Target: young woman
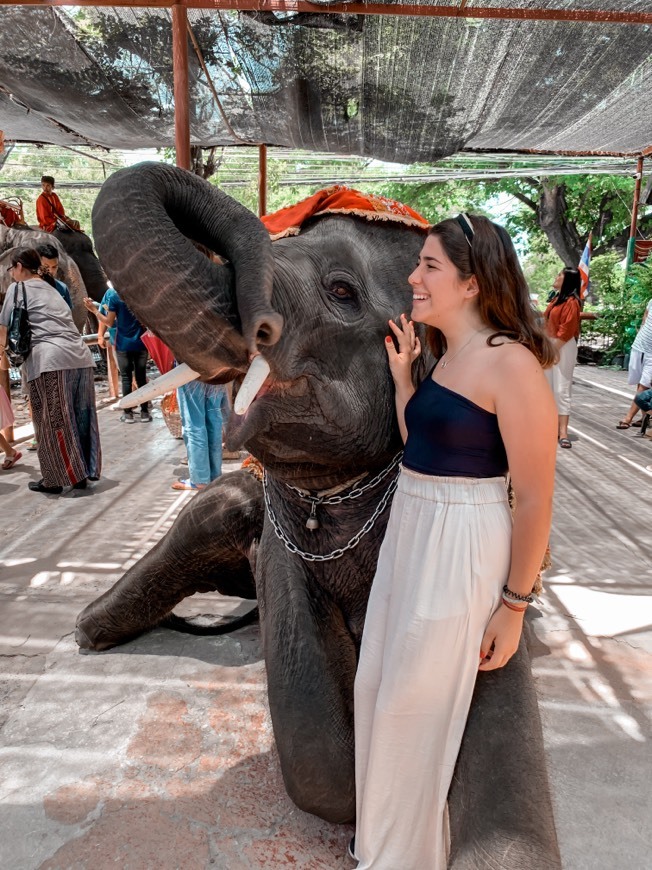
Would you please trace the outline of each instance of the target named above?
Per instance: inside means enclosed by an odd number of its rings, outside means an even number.
[[[484,217],[461,215],[432,227],[409,281],[413,289],[412,320],[426,324],[428,341],[438,362],[415,392],[410,370],[421,349],[411,321],[389,322],[397,343],[389,336],[385,344],[396,389],[396,409],[405,444],[403,465],[370,597],[355,687],[357,826],[353,846],[359,868],[378,870],[444,870],[447,860],[446,800],[467,717],[477,672],[503,667],[517,649],[525,610],[546,548],[550,528],[557,426],[555,406],[543,369],[554,362],[554,350],[537,325],[524,278],[508,233]],[[508,505],[506,475],[510,473],[518,504],[513,524]]]
[[[546,332],[558,352],[558,361],[546,373],[555,398],[558,411],[558,442],[560,447],[568,449],[573,446],[568,437],[568,427],[571,404],[572,377],[577,358],[577,341],[579,337],[581,308],[579,298],[581,279],[579,270],[565,267],[557,276],[553,285],[555,294],[549,303],[544,314]]]
[[[31,352],[23,364],[28,386],[42,480],[28,483],[30,491],[60,495],[65,485],[80,489],[86,488],[87,479],[100,479],[101,453],[95,400],[92,357],[75,327],[69,307],[58,292],[38,276],[41,263],[39,254],[33,248],[14,251],[9,269],[13,283],[9,286],[0,316],[0,345],[6,345],[6,333],[13,307],[14,289],[18,283],[20,299],[24,285],[31,336]]]

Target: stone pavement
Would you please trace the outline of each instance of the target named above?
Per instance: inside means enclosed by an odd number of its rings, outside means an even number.
[[[105,654],[81,654],[73,640],[75,614],[115,580],[167,530],[191,493],[173,493],[169,483],[182,474],[183,442],[172,440],[157,412],[154,424],[120,425],[116,412],[100,410],[106,476],[91,489],[56,498],[27,492],[26,481],[39,478],[35,453],[25,453],[23,463],[0,476],[0,870],[99,870],[304,868],[308,870],[346,870],[354,865],[344,856],[352,828],[329,825],[296,809],[284,793],[268,714],[257,626],[215,639],[191,637],[160,629]],[[572,450],[560,451],[552,544],[554,561],[543,606],[533,610],[534,656],[562,854],[566,870],[642,870],[650,867],[650,653],[652,649],[652,511],[650,504],[652,441],[613,428],[628,404],[624,373],[581,367],[576,373]],[[188,599],[186,612],[244,612],[251,604],[214,595]]]

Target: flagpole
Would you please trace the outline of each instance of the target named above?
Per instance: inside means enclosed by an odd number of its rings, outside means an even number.
[[[635,178],[635,186],[634,197],[631,216],[630,235],[628,243],[627,254],[626,269],[628,270],[634,260],[634,252],[636,235],[639,204],[643,171],[643,165],[644,159],[642,155],[638,157],[637,166],[637,170]]]

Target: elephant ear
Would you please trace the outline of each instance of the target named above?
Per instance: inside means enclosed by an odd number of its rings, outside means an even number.
[[[140,321],[160,337],[179,359],[206,378],[220,377],[225,368],[245,369],[250,355],[279,340],[283,318],[272,309],[273,257],[269,236],[260,221],[250,211],[213,186],[189,172],[163,164],[145,163],[116,172],[105,182],[96,201],[92,217],[95,243],[101,261],[116,289]],[[229,260],[227,265],[218,265],[198,250],[194,241]]]

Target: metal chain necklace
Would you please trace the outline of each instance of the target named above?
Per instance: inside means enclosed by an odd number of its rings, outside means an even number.
[[[456,357],[463,350],[468,346],[475,336],[486,330],[484,329],[475,331],[471,336],[450,358],[445,361],[441,360],[439,365],[442,369],[447,367]],[[448,354],[448,347],[446,352]]]
[[[319,529],[319,521],[317,517],[317,507],[324,505],[336,505],[348,500],[356,499],[386,478],[400,463],[403,454],[401,450],[388,466],[383,469],[373,478],[362,486],[354,485],[350,491],[343,494],[337,494],[330,496],[311,495],[309,491],[300,489],[288,483],[283,483],[287,488],[298,495],[301,499],[310,503],[310,514],[306,522],[306,527],[311,530]]]
[[[263,477],[263,486],[265,503],[268,515],[277,536],[284,544],[288,551],[299,556],[305,561],[312,562],[324,562],[339,558],[346,552],[356,547],[360,541],[373,527],[377,519],[385,509],[398,484],[398,474],[393,478],[371,516],[362,527],[345,545],[326,554],[316,554],[303,551],[291,541],[280,525],[272,506],[265,473]]]

